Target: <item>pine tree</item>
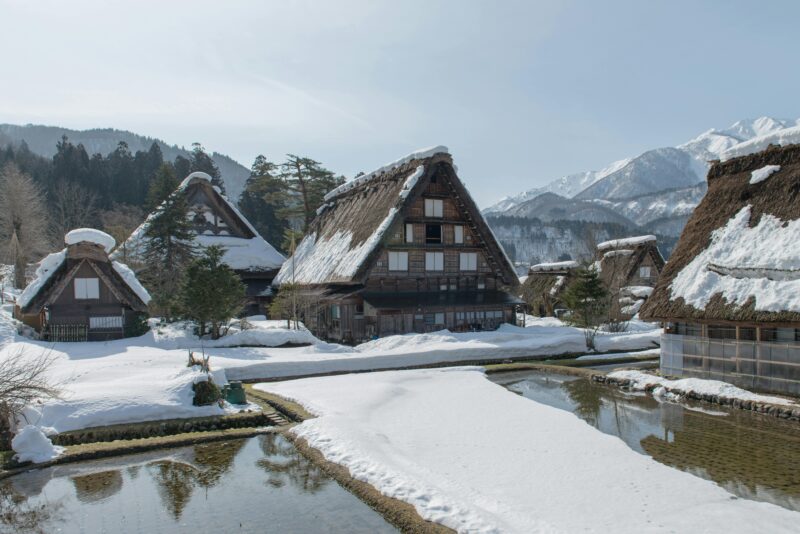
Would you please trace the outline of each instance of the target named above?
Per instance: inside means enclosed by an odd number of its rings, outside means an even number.
[[[608,292],[597,272],[593,267],[585,265],[577,269],[574,277],[564,292],[563,300],[571,312],[569,319],[575,325],[585,329],[588,348],[594,348],[594,336],[603,319],[607,314],[609,306]]]
[[[239,201],[239,208],[264,239],[275,246],[281,246],[284,233],[288,226],[287,220],[279,216],[287,190],[285,182],[277,177],[277,165],[267,160],[263,155],[259,155],[255,160],[251,168],[251,174],[246,183],[244,191]]]
[[[143,253],[145,266],[143,280],[151,291],[154,306],[169,320],[173,319],[179,312],[179,293],[186,268],[195,256],[192,230],[188,218],[188,207],[185,195],[178,193],[173,193],[160,203],[158,210],[151,219],[145,233],[146,240]],[[165,165],[160,169],[149,196],[153,199],[157,198],[161,192],[166,190],[170,180],[175,180],[170,167]]]
[[[211,246],[206,248],[202,254],[189,265],[183,285],[182,300],[187,316],[196,322],[200,337],[210,332],[212,339],[216,339],[225,334],[224,325],[242,311],[245,295],[245,287],[238,276],[223,260],[223,249],[218,246]]]
[[[146,210],[153,211],[177,189],[179,182],[171,165],[167,163],[162,163],[151,182],[147,195]]]
[[[219,187],[224,194],[225,190],[223,180],[222,182],[221,174],[216,164],[211,157],[206,153],[204,148],[201,144],[196,142],[192,146],[191,165],[190,172],[204,172],[212,177],[212,185]]]
[[[322,205],[325,196],[328,192],[344,182],[344,177],[337,177],[330,171],[322,167],[320,163],[310,158],[287,154],[287,161],[280,165],[280,176],[286,183],[288,190],[284,203],[286,207],[282,211],[282,215],[287,218],[302,221],[303,232],[305,232],[316,214],[316,210]]]

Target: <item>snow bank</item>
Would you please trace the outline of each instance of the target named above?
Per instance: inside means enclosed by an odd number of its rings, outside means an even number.
[[[673,380],[634,370],[624,370],[609,373],[610,378],[625,379],[632,381],[631,387],[636,390],[644,390],[655,385],[660,386],[671,392],[683,395],[692,392],[707,395],[715,395],[720,397],[773,404],[787,405],[794,406],[796,403],[784,398],[753,393],[725,382],[695,378],[688,378]]]
[[[712,232],[710,245],[677,274],[671,285],[671,299],[683,298],[686,303],[700,310],[704,309],[714,295],[720,293],[730,303],[741,306],[755,296],[755,310],[770,312],[789,311],[800,312],[800,249],[797,245],[800,241],[800,220],[785,222],[769,214],[763,215],[756,226],[750,228],[751,206],[745,206],[722,227]]]
[[[107,254],[113,249],[116,244],[116,242],[114,238],[108,234],[99,230],[90,228],[80,228],[71,231],[66,234],[64,238],[65,244],[72,245],[82,242],[90,242],[102,246]]]
[[[448,148],[444,146],[437,146],[418,150],[391,163],[389,163],[371,172],[358,177],[337,187],[326,194],[324,200],[327,202],[344,193],[383,174],[414,160],[427,158],[439,153],[449,153]]]
[[[33,298],[42,288],[57,269],[62,265],[66,258],[66,248],[64,250],[50,254],[40,261],[36,270],[34,279],[24,289],[17,299],[17,304],[22,308],[28,305]]]
[[[764,181],[768,178],[774,173],[781,169],[781,165],[768,165],[761,168],[752,171],[750,181],[749,179],[749,184],[753,185]]]
[[[645,298],[649,297],[652,293],[654,288],[649,286],[626,286],[621,289],[621,292],[626,292],[635,297],[640,298]]]
[[[645,236],[640,236],[611,240],[602,242],[597,245],[597,249],[601,251],[608,249],[630,247],[634,247],[649,242],[656,241],[656,236],[652,235],[643,235]]]
[[[132,270],[126,265],[117,261],[112,261],[112,265],[114,269],[128,286],[139,298],[144,304],[148,304],[150,302],[151,298],[147,290],[142,285]]]
[[[65,451],[64,447],[54,446],[51,440],[37,427],[33,425],[26,425],[19,430],[12,440],[12,450],[17,453],[15,457],[18,462],[27,462],[40,463],[55,459]]]
[[[626,358],[656,358],[660,356],[660,348],[656,348],[644,351],[623,352],[604,354],[589,354],[578,357],[577,360],[590,361],[598,361],[619,359]]]
[[[543,263],[534,265],[530,267],[530,272],[539,272],[558,271],[576,268],[578,267],[578,262],[574,261],[563,261],[561,262]]]
[[[506,532],[751,532],[754,524],[764,532],[796,532],[798,514],[775,505],[736,498],[712,482],[662,464],[629,448],[621,439],[603,433],[568,412],[521,397],[489,381],[474,368],[356,374],[263,384],[254,387],[295,400],[317,415],[290,430],[320,451],[326,459],[346,467],[354,478],[375,486],[381,493],[413,505],[423,518],[462,532],[487,533]]]

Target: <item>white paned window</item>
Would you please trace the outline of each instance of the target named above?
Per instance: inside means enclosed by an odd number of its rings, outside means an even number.
[[[444,325],[445,323],[445,314],[443,313],[435,313],[435,321],[434,319],[435,324],[440,325]]]
[[[651,267],[647,266],[641,266],[639,270],[639,276],[642,278],[649,278],[651,275]]]
[[[413,235],[413,224],[407,223],[405,226],[405,242],[408,243],[413,243],[414,240]]]
[[[459,225],[455,225],[457,226],[454,226],[454,243],[458,244],[462,244],[464,241],[464,237],[463,226]]]
[[[74,284],[75,299],[99,299],[99,278],[75,278],[73,282]]]
[[[425,217],[436,217],[440,218],[443,217],[443,200],[439,199],[425,199]]]
[[[89,329],[116,329],[123,328],[123,320],[122,316],[106,316],[102,317],[89,317]]]
[[[477,253],[472,252],[470,253],[460,253],[460,271],[477,271]]]
[[[425,265],[426,271],[444,271],[444,252],[426,252],[426,261]]]
[[[485,288],[485,281],[482,280],[477,282],[477,288],[480,290],[484,290]]]
[[[389,260],[389,271],[408,271],[408,252],[394,252],[390,251],[388,254]]]

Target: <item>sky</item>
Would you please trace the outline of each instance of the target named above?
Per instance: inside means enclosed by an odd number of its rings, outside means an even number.
[[[5,50],[0,83],[0,122],[46,124],[79,129],[106,127],[128,130],[187,147],[196,141],[249,167],[258,153],[278,162],[288,153],[310,156],[346,177],[381,166],[421,147],[448,145],[464,181],[481,207],[570,173],[602,168],[611,162],[657,147],[678,145],[711,128],[725,128],[737,120],[762,116],[798,118],[800,40],[796,36],[796,21],[800,19],[800,2],[704,1],[416,1],[195,1],[191,2],[0,0],[0,49]]]

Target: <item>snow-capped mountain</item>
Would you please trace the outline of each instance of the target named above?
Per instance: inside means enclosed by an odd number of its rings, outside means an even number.
[[[800,131],[794,132],[800,121],[763,117],[753,120],[741,120],[722,130],[712,129],[681,145],[650,150],[634,157],[617,161],[599,171],[591,171],[573,174],[556,179],[542,187],[535,188],[511,197],[507,197],[484,210],[486,214],[504,212],[545,192],[555,193],[561,196],[586,200],[601,199],[623,199],[680,187],[690,187],[704,181],[709,161],[721,158],[724,153],[736,152],[734,147],[763,137],[780,136],[781,130],[790,135],[797,134],[800,139]]]
[[[588,254],[585,232],[607,234],[612,238],[643,233],[659,235],[663,253],[667,254],[706,191],[706,176],[710,160],[723,160],[766,148],[770,144],[800,143],[800,121],[762,117],[754,120],[741,120],[724,129],[711,129],[678,146],[653,149],[631,158],[617,161],[599,171],[590,171],[561,177],[544,186],[504,199],[484,210],[487,220],[505,246],[513,251],[515,262],[554,261],[569,256],[576,259]],[[541,228],[537,231],[523,219],[535,219]],[[589,225],[577,230],[575,224]]]

